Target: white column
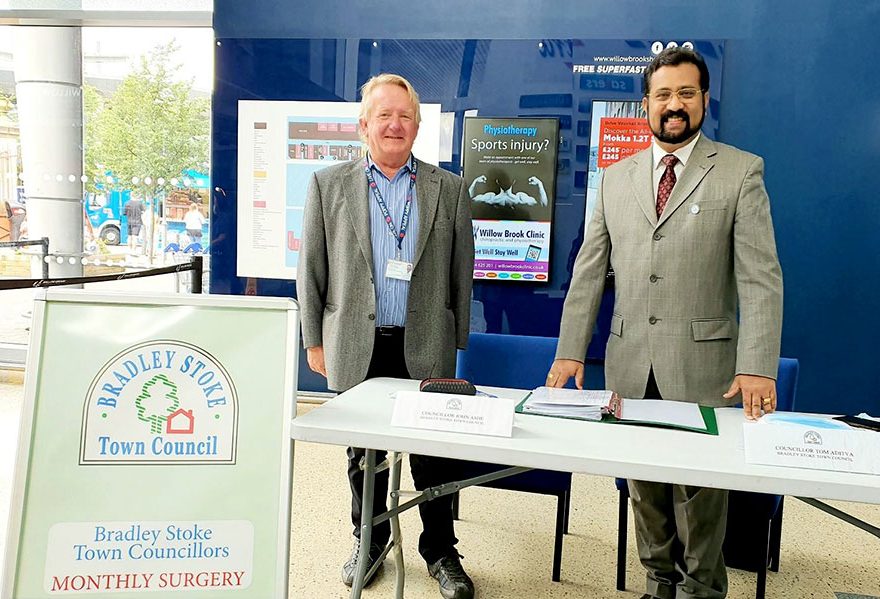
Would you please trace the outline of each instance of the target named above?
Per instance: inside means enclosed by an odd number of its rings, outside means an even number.
[[[18,26],[11,28],[15,34],[14,65],[21,140],[21,150],[25,190],[28,197],[27,208],[29,239],[49,237],[50,253],[65,255],[63,265],[53,260],[50,264],[50,277],[68,277],[81,276],[83,271],[80,260],[83,247],[82,176],[83,145],[81,29],[77,27],[34,27]],[[32,266],[32,276],[40,277],[40,264]],[[75,264],[70,264],[70,256],[75,258]]]

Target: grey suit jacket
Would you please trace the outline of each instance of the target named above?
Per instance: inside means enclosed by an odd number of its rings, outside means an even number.
[[[763,181],[763,161],[755,155],[700,137],[659,221],[656,215],[650,148],[606,169],[600,186],[595,211],[575,263],[573,279],[564,306],[557,357],[583,360],[599,307],[609,260],[615,272],[615,303],[606,355],[606,385],[626,397],[642,398],[652,366],[662,397],[718,405],[738,402],[721,398],[736,374],[750,374],[776,378],[780,345],[782,310],[782,276],[777,256],[768,198]]]
[[[372,249],[370,237],[369,192],[362,161],[353,161],[317,171],[310,181],[304,215],[303,239],[297,276],[297,289],[304,347],[324,346],[329,389],[341,392],[365,380],[373,351],[376,305],[373,277],[385,274],[372,272]],[[474,248],[469,196],[461,178],[435,166],[419,161],[417,170],[416,197],[419,207],[418,238],[416,242],[414,266],[409,290],[405,336],[405,355],[408,371],[413,378],[450,377],[455,373],[456,347],[466,348],[469,330]]]

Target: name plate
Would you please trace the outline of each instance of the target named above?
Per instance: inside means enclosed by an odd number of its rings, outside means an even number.
[[[743,424],[745,459],[749,463],[880,475],[880,434],[869,431],[838,427],[839,423],[826,418],[797,413],[779,413],[780,419],[764,420],[777,414],[765,416],[758,422],[747,422]]]
[[[512,437],[513,418],[516,402],[512,399],[492,397],[406,391],[401,391],[396,394],[391,424],[395,426],[433,430],[507,437]]]

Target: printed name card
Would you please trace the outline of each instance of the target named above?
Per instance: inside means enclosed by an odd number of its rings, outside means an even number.
[[[396,394],[391,424],[395,426],[433,430],[507,437],[512,437],[513,416],[516,402],[512,399],[492,397],[408,391],[401,391]]]
[[[765,416],[758,422],[743,423],[745,458],[748,463],[826,470],[830,470],[880,475],[880,434],[870,431],[853,429],[844,424],[823,417],[794,413],[778,413]]]

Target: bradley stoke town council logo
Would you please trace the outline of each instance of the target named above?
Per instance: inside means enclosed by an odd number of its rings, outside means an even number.
[[[125,349],[107,362],[93,380],[85,400],[81,433],[80,464],[153,464],[186,463],[235,464],[236,453],[238,402],[233,382],[220,362],[199,347],[178,341],[163,340],[144,343]]]
[[[804,435],[804,443],[812,445],[822,445],[823,441],[821,435],[817,432],[813,430],[808,430]]]

